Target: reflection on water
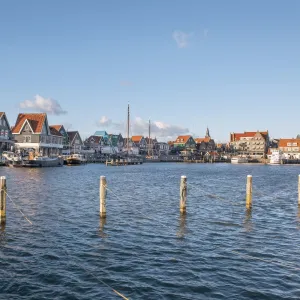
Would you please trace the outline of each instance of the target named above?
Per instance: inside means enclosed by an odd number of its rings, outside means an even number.
[[[0,248],[4,246],[6,242],[6,230],[5,232],[6,224],[4,223],[0,223]]]
[[[296,266],[300,266],[300,208],[295,204],[299,166],[287,166],[272,168],[266,166],[218,164],[172,164],[162,163],[116,168],[98,164],[91,164],[74,168],[17,169],[11,168],[0,168],[1,175],[7,176],[8,193],[34,225],[29,224],[9,200],[7,207],[7,223],[0,228],[0,299],[117,299],[104,282],[131,299],[237,299],[241,300],[258,299],[299,299],[299,289],[300,273],[283,265],[268,265],[269,260],[283,261],[288,260]],[[186,214],[180,214],[177,204],[180,176],[186,174],[193,188],[187,198],[189,208]],[[113,193],[108,194],[107,219],[99,218],[99,175],[105,175]],[[245,179],[248,174],[253,174],[253,190],[264,190],[264,194],[255,195],[255,208],[245,211]],[[237,247],[243,250],[244,258],[237,254]],[[250,261],[245,256],[258,258]],[[213,194],[219,197],[211,197],[206,194]],[[34,259],[34,266],[28,262]],[[273,196],[279,193],[280,197]]]
[[[179,238],[183,238],[186,233],[186,224],[187,214],[186,212],[184,213],[180,213],[179,222],[179,229],[177,233],[177,235]]]
[[[244,222],[243,222],[245,230],[247,231],[245,232],[251,232],[253,230],[252,215],[252,208],[246,208]]]
[[[103,238],[107,237],[107,235],[104,231],[105,228],[104,228],[106,224],[106,218],[101,218],[100,216],[99,220],[100,218],[99,225],[99,235],[102,239]]]
[[[297,212],[297,227],[299,231],[300,229],[300,206],[298,203]]]

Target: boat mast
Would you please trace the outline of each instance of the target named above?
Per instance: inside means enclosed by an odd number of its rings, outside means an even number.
[[[128,105],[128,109],[127,124],[127,156],[129,156],[129,126],[130,116],[130,112],[129,103]]]
[[[151,129],[150,125],[151,127],[150,118],[149,121],[149,132],[148,141],[149,139],[148,146],[148,156],[150,156],[150,150],[151,142],[150,137],[151,139],[151,134],[150,127]]]

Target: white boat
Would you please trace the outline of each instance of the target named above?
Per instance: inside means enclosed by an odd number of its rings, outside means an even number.
[[[23,161],[21,155],[17,153],[8,151],[6,151],[2,153],[2,158],[4,161],[6,165],[13,167],[22,167],[23,165]]]
[[[271,155],[270,162],[269,164],[272,165],[280,165],[283,158],[283,155],[281,151],[279,150],[274,150]]]
[[[238,157],[232,157],[231,159],[231,163],[234,164],[244,163],[248,163],[248,158],[246,157],[240,156],[236,156]]]
[[[80,154],[73,154],[67,158],[67,165],[78,165],[87,163],[87,160],[84,155]]]

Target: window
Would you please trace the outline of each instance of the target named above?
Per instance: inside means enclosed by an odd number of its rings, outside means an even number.
[[[297,143],[293,143],[293,146],[297,146]]]
[[[27,143],[31,143],[31,136],[24,136],[24,142]]]
[[[287,146],[292,146],[292,143],[287,143]]]

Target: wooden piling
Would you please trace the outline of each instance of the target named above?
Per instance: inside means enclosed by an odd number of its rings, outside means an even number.
[[[5,224],[6,222],[6,178],[5,176],[1,176],[0,179],[0,224]]]
[[[248,209],[252,207],[252,175],[248,175],[247,177],[246,194],[246,208]]]
[[[298,204],[300,207],[300,175],[298,175]]]
[[[106,178],[105,176],[101,176],[100,179],[100,217],[102,218],[106,218]]]
[[[181,175],[180,190],[180,212],[184,214],[186,213],[186,209],[187,191],[187,177],[183,175],[182,177]]]

